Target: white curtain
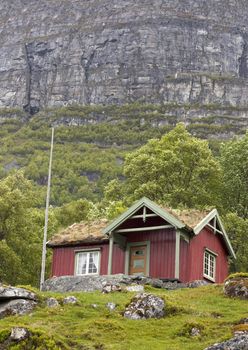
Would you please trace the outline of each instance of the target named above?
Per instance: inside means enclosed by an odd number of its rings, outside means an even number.
[[[77,260],[77,272],[76,270],[77,275],[86,274],[87,262],[87,253],[78,253]]]

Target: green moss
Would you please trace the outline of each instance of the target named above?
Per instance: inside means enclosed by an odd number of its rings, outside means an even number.
[[[229,280],[240,278],[248,278],[248,273],[244,272],[238,272],[236,273],[230,274],[226,279],[226,281]]]
[[[136,293],[119,293],[103,294],[99,292],[89,293],[70,292],[79,299],[78,305],[61,305],[55,308],[49,308],[41,306],[37,307],[32,314],[20,317],[8,317],[0,321],[0,334],[6,334],[1,340],[8,338],[10,327],[19,326],[28,328],[32,334],[31,340],[20,343],[18,350],[27,349],[37,349],[45,343],[45,349],[87,349],[143,350],[152,348],[156,350],[167,349],[201,350],[212,344],[232,337],[233,326],[241,319],[247,317],[246,300],[230,299],[223,296],[223,286],[212,285],[205,287],[168,291],[149,287],[144,289],[165,299],[167,310],[166,316],[158,320],[153,319],[137,321],[126,319],[121,315],[126,306]],[[47,292],[38,293],[41,299],[52,296],[58,299],[70,295]],[[201,330],[201,337],[190,337],[189,332],[194,326]],[[105,306],[107,302],[114,302],[117,306],[116,310],[110,312]],[[97,308],[93,308],[91,304],[97,304]]]
[[[3,329],[1,330],[0,331],[0,349],[1,347],[1,343],[5,342],[9,337],[11,332],[9,332],[11,331],[7,329]]]

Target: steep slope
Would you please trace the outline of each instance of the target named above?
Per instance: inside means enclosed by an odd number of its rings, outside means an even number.
[[[248,1],[222,0],[174,0],[141,0],[137,2],[130,0],[86,0],[12,0],[0,0],[1,41],[0,54],[0,107],[21,107],[32,114],[44,107],[57,106],[74,103],[81,104],[117,104],[138,101],[162,103],[170,102],[230,105],[235,106],[246,105],[248,101],[247,67],[248,40],[247,21]]]

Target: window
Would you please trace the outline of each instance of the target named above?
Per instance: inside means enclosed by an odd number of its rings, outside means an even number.
[[[216,261],[216,255],[207,250],[205,250],[204,255],[204,277],[205,277],[213,281],[215,281],[215,277]]]
[[[87,251],[83,252],[80,252],[76,253],[76,275],[84,275],[95,274],[99,274],[99,262],[100,252],[98,251]]]

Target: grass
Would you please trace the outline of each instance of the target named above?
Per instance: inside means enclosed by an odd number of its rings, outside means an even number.
[[[233,328],[243,318],[247,317],[247,301],[227,298],[223,295],[222,286],[213,285],[194,289],[183,289],[175,291],[166,291],[147,287],[147,291],[154,293],[165,299],[167,306],[167,315],[163,319],[155,320],[144,320],[136,321],[123,318],[122,313],[134,293],[117,293],[104,295],[99,292],[89,293],[69,293],[78,297],[78,305],[66,305],[50,309],[45,306],[44,302],[30,315],[19,317],[9,317],[0,321],[0,339],[2,334],[8,334],[12,326],[23,326],[29,328],[33,334],[39,335],[45,339],[49,339],[50,343],[56,345],[51,345],[51,349],[98,349],[105,350],[109,349],[120,350],[147,350],[151,349],[158,350],[197,350],[204,349],[211,344],[225,340],[231,337]],[[193,325],[201,329],[201,336],[191,337],[189,330]],[[113,302],[117,304],[116,310],[111,312],[105,306],[107,302]],[[61,294],[51,293],[42,293],[41,297],[55,296],[61,300]],[[15,349],[30,349],[26,343],[24,348],[19,347]],[[91,304],[97,304],[98,308],[93,308]]]

